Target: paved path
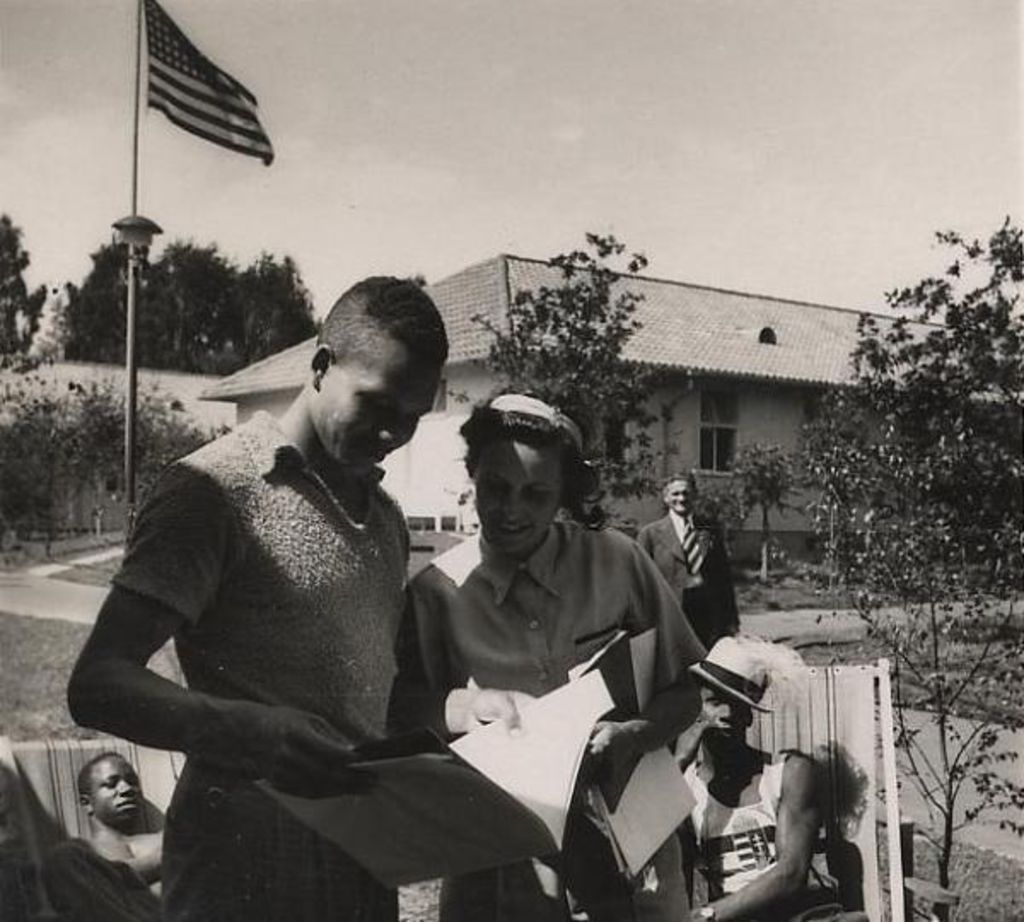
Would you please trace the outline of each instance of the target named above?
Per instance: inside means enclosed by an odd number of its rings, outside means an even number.
[[[740,615],[741,630],[774,642],[786,643],[796,648],[823,643],[848,643],[863,639],[867,633],[867,626],[855,612],[826,609],[802,609],[793,611],[771,611]]]
[[[67,582],[26,572],[0,573],[0,611],[25,617],[59,619],[85,624],[91,624],[108,592],[108,588]]]
[[[60,562],[40,564],[28,568],[27,573],[36,576],[52,577],[76,566],[87,566],[107,561],[123,556],[123,547],[107,548],[92,552]]]

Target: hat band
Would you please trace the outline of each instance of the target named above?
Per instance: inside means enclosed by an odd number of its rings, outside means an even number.
[[[764,694],[764,687],[753,682],[740,675],[709,660],[704,660],[700,665],[702,670],[726,686],[756,702],[760,701]]]

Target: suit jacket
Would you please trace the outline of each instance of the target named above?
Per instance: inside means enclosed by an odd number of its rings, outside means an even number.
[[[641,528],[637,538],[638,543],[651,557],[680,600],[683,611],[701,641],[709,650],[720,637],[737,633],[739,625],[738,615],[729,562],[720,528],[711,522],[695,519],[698,540],[705,548],[705,558],[699,573],[701,580],[695,581],[689,573],[677,533],[669,514]]]

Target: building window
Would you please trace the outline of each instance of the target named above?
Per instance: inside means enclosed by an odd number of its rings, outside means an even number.
[[[777,344],[777,337],[775,331],[770,327],[766,326],[760,331],[759,338],[759,343],[764,344],[769,344],[773,345]]]
[[[715,391],[703,391],[701,395],[701,419],[699,452],[700,456],[699,466],[702,470],[723,472],[731,470],[735,454],[737,413],[737,399],[734,393]]]

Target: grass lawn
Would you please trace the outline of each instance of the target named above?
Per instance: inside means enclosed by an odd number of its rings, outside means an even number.
[[[37,739],[48,736],[83,737],[95,734],[75,726],[67,710],[65,694],[68,675],[89,631],[88,626],[59,621],[26,618],[0,613],[0,735],[6,735],[16,740]]]
[[[965,843],[954,843],[950,870],[951,890],[959,895],[960,901],[954,912],[954,922],[1024,922],[1024,889],[1021,885],[1024,868],[1020,863],[990,851]],[[934,853],[919,843],[915,846],[915,876],[922,879],[936,881],[938,876]],[[887,888],[888,873],[884,846],[880,850],[880,878]],[[915,906],[915,920],[928,919],[930,907],[917,900]],[[888,909],[889,893],[883,894],[883,908]],[[879,834],[885,833],[880,827]]]
[[[851,599],[845,593],[819,588],[809,580],[790,573],[771,573],[768,582],[761,583],[755,572],[741,569],[734,571],[734,584],[739,612],[752,613],[768,611],[788,611],[802,609],[846,610],[853,607]]]
[[[89,632],[89,626],[56,620],[21,617],[0,612],[0,734],[15,740],[40,739],[48,736],[86,738],[99,734],[74,725],[66,704],[66,687],[71,670]],[[180,681],[180,670],[172,648],[168,645],[155,655],[151,664],[154,670],[165,677]]]

